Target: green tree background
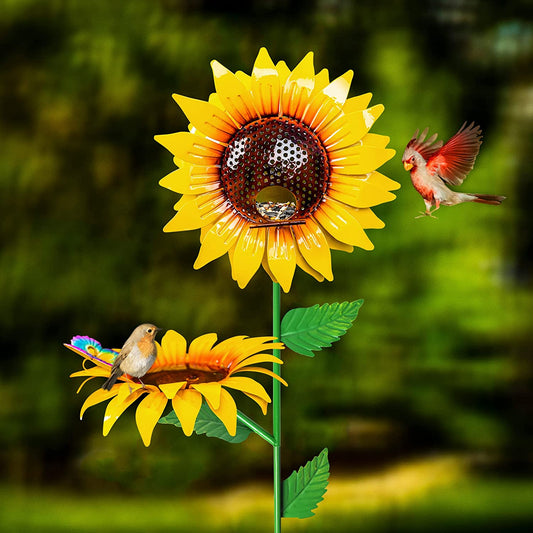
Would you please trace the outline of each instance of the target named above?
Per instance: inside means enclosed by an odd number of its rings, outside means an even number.
[[[270,331],[270,282],[262,270],[243,291],[231,279],[227,256],[194,272],[199,232],[163,234],[162,227],[171,216],[176,196],[156,184],[174,168],[170,155],[153,140],[153,135],[187,129],[187,120],[172,100],[173,92],[205,100],[214,89],[208,62],[216,58],[231,70],[250,71],[259,48],[265,45],[275,61],[284,59],[292,69],[309,50],[314,50],[316,69],[327,67],[332,78],[354,68],[355,76],[350,95],[373,92],[373,101],[387,108],[372,130],[389,136],[398,154],[380,170],[402,184],[397,200],[374,210],[388,226],[369,235],[377,247],[373,252],[333,253],[335,281],[320,284],[299,271],[289,295],[282,296],[283,309],[337,301],[366,299],[355,326],[341,341],[312,360],[286,352],[284,375],[290,385],[284,392],[284,465],[291,470],[328,445],[331,461],[340,470],[368,469],[427,453],[462,452],[493,472],[532,473],[533,416],[532,361],[533,262],[529,206],[533,183],[530,163],[533,109],[532,83],[533,29],[526,0],[505,3],[450,0],[376,2],[347,0],[215,2],[207,0],[102,1],[48,0],[0,0],[0,188],[1,235],[0,322],[2,349],[0,384],[0,468],[4,485],[73,488],[80,490],[184,493],[270,476],[271,459],[268,447],[253,437],[238,447],[202,437],[188,439],[168,426],[157,426],[152,446],[144,450],[131,415],[124,415],[107,438],[101,436],[103,407],[92,408],[80,424],[78,414],[82,401],[68,375],[79,368],[80,360],[61,346],[76,334],[91,335],[107,346],[119,347],[135,325],[147,320],[191,338],[215,330],[221,338],[237,334],[262,335]],[[464,190],[508,196],[502,207],[467,205],[440,209],[437,219],[414,219],[423,205],[401,164],[401,152],[415,130],[428,126],[446,140],[466,120],[476,120],[484,130],[484,144]],[[242,397],[239,405],[256,420],[260,413]]]

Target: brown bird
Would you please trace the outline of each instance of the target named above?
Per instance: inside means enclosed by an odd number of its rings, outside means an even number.
[[[160,329],[154,325],[146,323],[137,326],[125,343],[114,361],[109,378],[103,383],[102,388],[109,391],[113,386],[119,377],[125,373],[133,377],[140,378],[146,374],[153,364],[157,355],[157,347],[155,343],[155,336]]]
[[[466,127],[466,121],[456,134],[443,145],[443,140],[436,142],[437,137],[436,133],[426,140],[428,129],[427,127],[418,138],[418,129],[408,144],[403,155],[402,160],[405,170],[409,171],[413,185],[425,201],[426,210],[419,216],[431,216],[441,205],[450,206],[465,202],[475,202],[499,206],[506,196],[455,192],[446,185],[461,185],[468,174],[472,170],[482,142],[481,128],[473,123]]]

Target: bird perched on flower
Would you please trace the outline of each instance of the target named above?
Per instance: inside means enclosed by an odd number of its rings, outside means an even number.
[[[446,185],[461,185],[468,174],[472,170],[482,142],[481,128],[472,122],[467,128],[465,122],[456,134],[447,141],[444,145],[442,140],[435,142],[437,138],[437,132],[425,141],[428,131],[428,127],[418,137],[418,129],[406,147],[402,159],[405,170],[409,171],[413,185],[425,201],[426,210],[419,216],[431,216],[441,205],[450,206],[465,202],[474,202],[495,205],[501,204],[505,197],[493,195],[455,192]]]
[[[155,342],[155,336],[160,329],[152,324],[145,323],[136,327],[121,349],[113,364],[109,378],[103,383],[102,388],[106,390],[110,390],[121,375],[126,374],[132,377],[140,378],[146,374],[155,361],[157,354],[157,346]]]

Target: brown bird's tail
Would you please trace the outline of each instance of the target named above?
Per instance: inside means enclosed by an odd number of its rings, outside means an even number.
[[[118,366],[116,368],[112,369],[112,371],[110,377],[106,380],[102,386],[102,389],[110,391],[113,386],[116,382],[117,380],[123,373]]]
[[[504,196],[493,195],[481,194],[470,194],[473,198],[472,201],[479,203],[494,205],[499,205],[507,198]]]

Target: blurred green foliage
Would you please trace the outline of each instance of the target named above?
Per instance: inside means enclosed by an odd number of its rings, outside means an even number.
[[[266,45],[275,61],[283,58],[292,69],[308,50],[314,50],[316,68],[328,67],[333,78],[352,68],[356,71],[350,95],[373,91],[373,103],[383,103],[387,109],[372,131],[388,135],[398,155],[380,170],[403,184],[395,202],[375,208],[388,227],[370,234],[376,248],[374,252],[333,253],[335,282],[319,284],[299,271],[290,294],[282,296],[283,309],[364,298],[366,303],[353,329],[336,345],[312,359],[285,353],[284,377],[290,385],[283,395],[284,436],[283,463],[288,472],[328,445],[333,463],[360,466],[429,451],[455,449],[498,460],[508,467],[530,468],[533,424],[531,325],[533,302],[529,193],[533,187],[529,162],[533,103],[531,89],[532,25],[523,20],[528,2],[424,2],[401,0],[384,5],[344,0],[219,2],[184,0],[124,1],[0,0],[1,195],[0,328],[3,344],[0,380],[0,467],[8,481],[20,483],[57,483],[95,490],[178,491],[270,475],[270,448],[254,436],[237,446],[201,437],[187,439],[173,427],[157,426],[151,449],[143,448],[132,415],[123,415],[107,438],[101,437],[102,406],[91,409],[80,424],[77,414],[87,392],[74,396],[78,384],[67,378],[82,362],[60,345],[76,334],[90,335],[109,347],[119,347],[135,325],[148,320],[191,338],[215,330],[221,338],[237,334],[262,335],[270,333],[270,282],[261,271],[243,291],[232,281],[226,256],[197,272],[192,269],[200,232],[165,235],[162,230],[178,198],[156,182],[174,168],[170,155],[153,141],[153,135],[187,129],[187,121],[170,96],[174,92],[205,100],[214,89],[208,62],[215,58],[232,70],[250,71],[259,48]],[[466,120],[476,120],[484,130],[484,145],[464,190],[509,196],[500,208],[472,204],[440,209],[437,220],[414,218],[424,206],[400,164],[403,148],[415,130],[428,126],[446,140]],[[239,406],[257,421],[261,414],[242,396]]]
[[[212,494],[202,498],[192,497],[180,500],[168,495],[156,497],[149,495],[124,498],[119,495],[102,495],[96,493],[85,497],[56,490],[44,492],[0,489],[0,493],[6,509],[0,516],[0,527],[5,531],[36,533],[69,533],[73,531],[87,533],[105,530],[110,533],[121,533],[136,530],[157,533],[187,533],[194,531],[201,533],[233,532],[238,533],[267,533],[271,531],[271,518],[268,512],[268,496],[251,486],[232,493]],[[311,519],[283,519],[283,532],[321,532],[334,530],[340,533],[366,532],[425,533],[430,529],[438,533],[462,532],[513,533],[530,531],[533,518],[530,495],[533,488],[531,481],[502,479],[473,479],[437,489],[413,501],[398,502],[377,496],[371,504],[357,503],[351,507],[338,506],[328,495]]]

